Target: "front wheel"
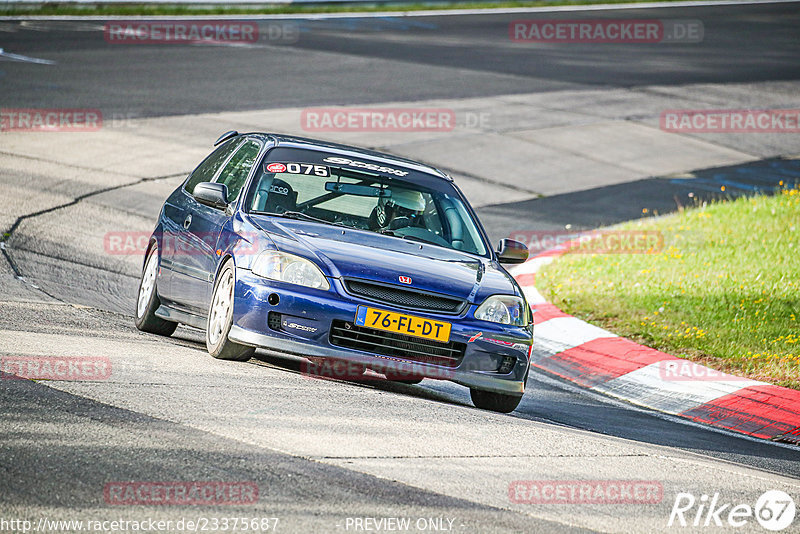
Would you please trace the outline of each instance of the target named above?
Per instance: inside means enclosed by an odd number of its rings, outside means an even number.
[[[470,389],[471,398],[474,405],[478,408],[503,413],[509,413],[515,410],[521,401],[522,395],[511,395],[498,393],[475,389]]]
[[[228,337],[232,324],[233,314],[233,297],[235,281],[233,261],[227,260],[215,282],[207,323],[206,334],[206,346],[211,356],[218,359],[238,361],[247,361],[253,356],[255,348],[243,345],[230,341]]]
[[[155,311],[161,306],[157,293],[158,252],[155,244],[148,253],[140,282],[136,310],[135,326],[141,331],[166,336],[172,335],[177,327],[177,323],[165,320],[155,315]]]

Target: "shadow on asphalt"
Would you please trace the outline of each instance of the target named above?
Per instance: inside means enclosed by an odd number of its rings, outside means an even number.
[[[674,177],[657,177],[570,193],[515,202],[486,206],[476,209],[481,221],[494,242],[518,232],[549,230],[562,230],[569,224],[572,231],[588,230],[649,216],[666,214],[714,200],[731,199],[754,194],[771,194],[781,189],[800,183],[800,159],[771,158],[740,165],[710,168]],[[509,225],[509,221],[516,221],[513,227]]]
[[[792,477],[800,477],[800,449],[780,446],[771,442],[752,439],[690,423],[681,419],[638,407],[588,391],[550,375],[532,373],[529,379],[527,392],[515,415],[536,420],[545,419],[553,422],[602,434],[645,443],[675,448],[736,462]]]
[[[555,378],[531,375],[528,385],[528,390],[519,408],[508,416],[574,428],[639,442],[675,448],[741,463],[787,476],[800,477],[800,450],[778,446],[772,443],[753,440],[691,424],[677,418],[667,416],[589,392]],[[334,382],[370,388],[460,406],[472,406],[466,395],[441,390],[451,388],[440,385],[450,383],[426,379],[419,385],[408,385],[390,381],[374,375],[364,380],[342,380],[323,378]],[[251,363],[257,362],[298,374],[303,373],[303,359],[259,351]]]
[[[412,385],[388,380],[380,375],[372,373],[357,381],[323,377],[308,377],[310,378],[376,389],[384,391],[406,395],[411,395],[429,400],[456,405],[472,405],[457,396]],[[297,374],[304,374],[304,365],[309,361],[300,356],[295,356],[259,349],[250,361],[251,364],[264,365]],[[194,328],[181,326],[172,336],[164,339],[170,342],[184,347],[196,349],[202,353],[201,357],[209,357],[205,345],[203,332]]]
[[[0,385],[0,426],[3,430],[3,509],[29,507],[64,515],[67,508],[76,509],[79,517],[90,514],[139,522],[144,514],[155,521],[200,515],[228,517],[232,508],[240,515],[250,517],[280,517],[290,532],[333,532],[344,517],[381,517],[389,509],[399,514],[434,517],[456,514],[479,531],[524,532],[589,532],[572,527],[422,489],[323,462],[313,461],[107,404],[55,389],[31,380],[1,380]],[[221,502],[162,505],[170,499],[167,493],[153,500],[109,502],[108,484],[152,484],[203,483],[220,480],[257,487],[253,501],[231,493],[231,502]]]
[[[370,371],[362,377],[350,379],[316,376],[308,374],[306,365],[307,361],[301,357],[288,357],[279,353],[258,350],[251,362],[255,361],[290,372],[305,375],[310,379],[337,382],[404,395],[409,395],[433,401],[456,405],[464,405],[471,406],[470,402],[465,404],[462,399],[439,391],[435,391],[414,385],[389,380],[380,375]]]
[[[507,416],[583,430],[638,442],[675,448],[734,462],[800,479],[800,449],[779,446],[770,442],[754,440],[692,424],[678,418],[641,408],[585,390],[573,384],[543,373],[532,373],[529,379],[526,393],[518,409]],[[316,378],[351,386],[362,387],[454,405],[472,407],[467,389],[450,383],[426,379],[419,385],[411,385],[390,381],[377,375],[371,375],[365,380],[341,380],[330,378]],[[303,374],[304,358],[265,351],[259,349],[249,363],[253,365],[263,365],[294,374]],[[198,357],[208,357],[201,331],[182,327],[169,340],[175,344],[199,350]]]

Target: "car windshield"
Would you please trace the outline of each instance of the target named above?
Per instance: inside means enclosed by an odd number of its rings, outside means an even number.
[[[423,188],[407,181],[356,170],[299,161],[265,161],[261,166],[255,179],[250,209],[253,212],[307,220],[365,230],[440,246],[483,256],[488,252],[474,220],[454,189],[449,193]]]

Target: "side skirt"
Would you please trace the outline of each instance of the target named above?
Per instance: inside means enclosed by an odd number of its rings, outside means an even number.
[[[166,320],[191,326],[204,330],[206,328],[207,318],[202,316],[196,315],[189,312],[174,309],[163,304],[155,311],[155,315]]]

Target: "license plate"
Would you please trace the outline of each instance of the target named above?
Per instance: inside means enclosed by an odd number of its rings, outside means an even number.
[[[449,323],[393,312],[362,306],[358,306],[355,322],[356,325],[437,341],[445,343],[449,341],[451,329],[451,324]]]

